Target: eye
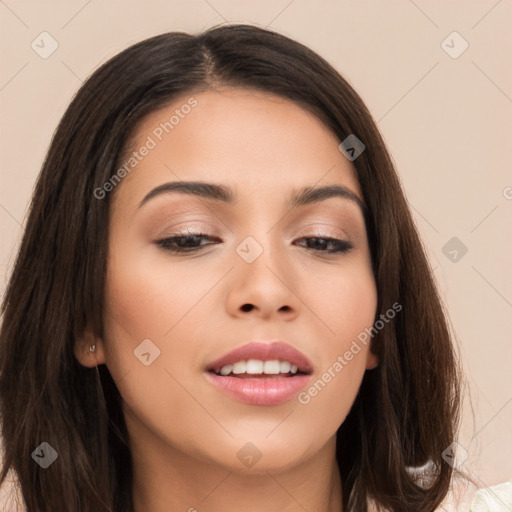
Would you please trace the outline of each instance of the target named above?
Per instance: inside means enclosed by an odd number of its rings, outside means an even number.
[[[343,253],[347,253],[353,248],[353,244],[348,241],[330,237],[316,236],[318,237],[304,237],[298,240],[301,241],[306,241],[310,248],[314,251],[329,254]]]
[[[155,243],[165,251],[173,253],[189,253],[196,252],[208,245],[212,245],[212,243],[200,243],[209,240],[214,242],[220,242],[220,239],[208,235],[204,233],[195,233],[187,232],[186,234],[178,233],[164,239],[158,240]],[[331,237],[317,236],[313,237],[303,237],[297,240],[306,242],[306,247],[316,252],[328,254],[342,254],[347,253],[354,247],[351,242]]]
[[[178,233],[164,239],[158,240],[155,243],[164,250],[173,253],[185,253],[196,252],[206,245],[212,245],[210,244],[199,244],[199,242],[206,240],[214,240],[214,238],[202,233],[193,233],[187,232],[186,234]]]

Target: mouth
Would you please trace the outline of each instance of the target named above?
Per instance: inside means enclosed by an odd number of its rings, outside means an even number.
[[[279,405],[292,399],[308,382],[313,372],[313,366],[307,357],[291,346],[281,342],[271,343],[250,343],[232,351],[221,358],[208,365],[206,369],[207,378],[217,389],[238,401],[252,405]]]
[[[219,376],[239,378],[243,379],[252,378],[289,378],[307,374],[307,372],[298,369],[298,366],[288,361],[272,360],[265,361],[256,359],[250,359],[246,361],[242,360],[227,364],[208,371]]]

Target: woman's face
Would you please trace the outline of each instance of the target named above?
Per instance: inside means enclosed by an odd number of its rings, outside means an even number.
[[[376,365],[375,357],[364,343],[353,344],[359,334],[372,326],[376,311],[376,291],[362,209],[350,195],[363,200],[354,167],[338,149],[339,141],[315,116],[288,100],[250,90],[226,89],[187,95],[147,117],[137,130],[131,152],[124,161],[126,175],[115,189],[111,211],[104,340],[97,340],[97,362],[106,364],[122,396],[127,425],[135,453],[214,463],[230,470],[260,472],[289,468],[309,459],[326,447],[334,448],[335,433],[352,406],[366,369]],[[300,201],[302,190],[334,186],[349,192]],[[212,184],[198,189],[165,190],[163,186],[192,183]]]

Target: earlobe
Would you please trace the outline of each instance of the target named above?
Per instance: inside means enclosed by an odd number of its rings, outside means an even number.
[[[377,367],[379,363],[378,358],[378,356],[371,351],[371,349],[367,351],[366,365],[366,369],[369,370],[373,369]]]
[[[87,328],[83,335],[76,340],[74,350],[76,359],[84,366],[91,368],[103,363],[104,359],[103,343],[102,340],[94,336],[89,328]]]

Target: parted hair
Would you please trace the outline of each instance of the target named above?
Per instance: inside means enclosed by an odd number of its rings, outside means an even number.
[[[183,95],[227,85],[268,92],[290,100],[316,115],[342,141],[352,133],[365,144],[365,151],[353,161],[367,209],[365,221],[378,297],[376,320],[398,302],[402,310],[371,339],[371,350],[378,355],[379,365],[366,373],[352,408],[338,430],[336,454],[341,476],[344,512],[365,512],[370,502],[387,511],[431,512],[443,501],[453,477],[453,468],[442,459],[442,452],[454,441],[458,427],[461,394],[459,365],[446,312],[439,297],[433,275],[393,163],[371,114],[350,84],[328,62],[307,47],[279,33],[249,25],[221,25],[195,35],[179,32],[164,33],[137,43],[118,53],[92,73],[72,99],[54,134],[35,187],[23,236],[3,300],[0,339],[0,424],[4,450],[0,484],[13,471],[28,512],[132,512],[132,462],[119,393],[106,365],[86,369],[75,357],[75,344],[89,324],[97,336],[103,336],[105,278],[107,261],[109,205],[115,192],[100,200],[93,193],[114,175],[137,127],[145,117]],[[44,440],[58,452],[58,459],[45,470],[35,463],[30,453]],[[427,485],[410,469],[428,464],[431,469]]]

